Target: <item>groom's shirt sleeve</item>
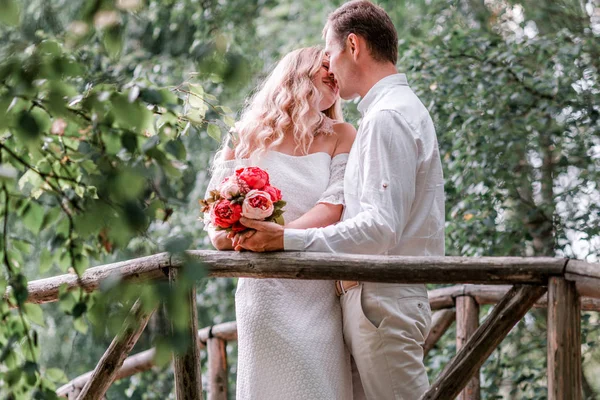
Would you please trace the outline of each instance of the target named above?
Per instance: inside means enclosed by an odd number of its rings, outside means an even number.
[[[366,254],[383,254],[399,244],[410,214],[415,194],[415,184],[419,154],[419,139],[415,131],[400,113],[393,110],[380,110],[363,122],[358,145],[362,177],[352,191],[356,191],[356,197],[350,200],[359,202],[358,212],[337,224],[322,228],[301,229],[286,229],[284,233],[284,249],[288,251],[305,251]]]

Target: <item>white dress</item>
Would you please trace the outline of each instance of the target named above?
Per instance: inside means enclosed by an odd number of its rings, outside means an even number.
[[[278,400],[344,400],[353,398],[349,358],[343,339],[341,308],[332,281],[312,281],[304,280],[239,278],[235,299],[238,336],[237,400]],[[343,176],[348,154],[338,155],[332,159],[329,154],[322,152],[301,156],[292,156],[270,150],[253,164],[245,160],[226,161],[213,172],[209,190],[215,187],[224,177],[232,174],[237,166],[257,165],[269,172],[271,184],[280,189],[286,203],[284,217],[286,221],[292,221],[305,213],[319,202],[343,204]]]

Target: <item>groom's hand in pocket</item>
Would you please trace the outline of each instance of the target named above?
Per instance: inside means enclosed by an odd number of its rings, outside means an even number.
[[[244,249],[256,252],[261,252],[278,251],[283,250],[284,236],[284,227],[278,224],[271,222],[257,221],[241,217],[243,218],[240,221],[243,225],[256,231],[256,233],[249,237],[240,237],[234,244],[234,249],[237,251]]]

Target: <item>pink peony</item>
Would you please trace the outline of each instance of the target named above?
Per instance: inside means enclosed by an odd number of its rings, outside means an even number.
[[[245,197],[242,207],[242,215],[247,218],[255,220],[263,220],[272,215],[274,208],[270,195],[268,192],[257,190],[252,190]]]
[[[240,195],[240,189],[236,182],[235,177],[227,177],[222,182],[219,187],[219,192],[222,197],[229,200]]]
[[[278,201],[282,200],[282,198],[281,191],[277,188],[273,186],[269,185],[268,185],[263,188],[263,192],[264,191],[270,194],[271,199],[274,203]]]

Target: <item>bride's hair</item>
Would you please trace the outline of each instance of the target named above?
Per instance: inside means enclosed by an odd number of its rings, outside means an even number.
[[[303,154],[307,154],[316,133],[320,132],[326,122],[326,116],[334,120],[343,121],[339,97],[329,109],[323,111],[319,110],[321,94],[313,82],[313,78],[320,70],[324,53],[320,47],[309,47],[296,50],[283,57],[255,93],[247,102],[244,110],[234,129],[235,158],[249,158],[262,153],[280,144],[288,133],[293,135],[297,150],[301,150]]]

